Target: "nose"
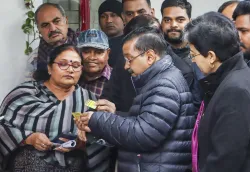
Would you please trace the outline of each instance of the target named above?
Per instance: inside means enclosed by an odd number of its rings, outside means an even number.
[[[125,70],[129,69],[130,67],[129,63],[130,62],[126,61],[124,67]]]
[[[86,53],[84,57],[83,55],[84,59],[89,60],[94,60],[98,58],[96,56],[98,55],[96,55],[94,50],[91,50],[87,55]]]
[[[72,66],[69,66],[67,70],[68,72],[73,73],[74,71]]]
[[[177,23],[174,19],[171,23],[171,27],[178,27]]]
[[[49,26],[50,26],[49,30],[50,28],[50,31],[52,31],[56,30],[56,26],[52,23],[51,22]]]
[[[108,23],[112,23],[112,17],[111,16],[107,16],[107,21]]]

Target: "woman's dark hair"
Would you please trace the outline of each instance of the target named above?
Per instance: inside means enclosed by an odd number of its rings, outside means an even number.
[[[193,44],[196,49],[204,56],[206,57],[209,51],[213,51],[219,59],[221,63],[222,62],[228,59],[236,54],[240,51],[240,41],[237,30],[234,25],[232,21],[220,13],[216,12],[208,12],[203,15],[196,18],[186,25],[185,31],[185,37],[189,43]]]
[[[153,15],[146,14],[144,15],[139,15],[130,20],[124,28],[124,35],[126,35],[130,33],[132,31],[138,28],[143,27],[155,27],[157,29],[161,30],[161,25],[158,19],[152,16]]]
[[[123,42],[124,45],[126,42],[134,39],[137,38],[134,49],[135,49],[141,52],[146,51],[150,49],[154,50],[156,54],[158,54],[160,58],[164,56],[166,54],[167,50],[166,51],[167,44],[164,38],[162,33],[158,29],[151,27],[141,27],[134,30],[124,37]]]
[[[225,2],[219,7],[218,12],[221,13],[229,6],[233,4],[237,4],[240,2],[236,0],[231,0],[233,1],[227,1]]]
[[[83,58],[81,54],[79,49],[75,46],[71,44],[64,44],[62,45],[61,45],[57,47],[53,50],[51,52],[49,55],[49,63],[48,61],[47,65],[52,66],[52,65],[57,57],[62,53],[65,51],[70,50],[77,53],[80,56],[82,65],[83,63]],[[39,68],[34,72],[33,77],[36,81],[45,81],[49,79],[50,77],[49,73],[48,75],[48,70],[46,69],[47,70],[43,69],[39,69]]]

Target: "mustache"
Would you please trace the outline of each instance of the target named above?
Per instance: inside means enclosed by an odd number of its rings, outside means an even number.
[[[240,46],[246,49],[246,46],[241,42],[240,41]]]
[[[48,35],[49,38],[53,36],[55,34],[61,34],[61,31],[59,30],[54,30],[56,31],[51,31]]]
[[[172,32],[177,32],[182,33],[183,31],[182,30],[174,29],[170,29],[166,30],[167,33]]]

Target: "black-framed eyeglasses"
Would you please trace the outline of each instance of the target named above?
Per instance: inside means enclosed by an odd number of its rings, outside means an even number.
[[[191,58],[195,58],[197,56],[202,54],[199,53],[197,54],[193,54],[195,55],[190,54]]]
[[[66,70],[71,66],[74,72],[78,72],[82,70],[82,65],[74,63],[71,64],[67,63],[53,62],[53,63],[57,64],[60,69],[62,70]]]
[[[125,57],[125,61],[130,64],[132,64],[130,63],[138,57],[142,55],[147,52],[147,51],[148,50],[144,51],[138,55],[134,57],[133,56],[130,60]]]

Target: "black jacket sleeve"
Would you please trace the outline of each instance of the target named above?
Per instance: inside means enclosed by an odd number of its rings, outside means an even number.
[[[180,96],[174,85],[169,81],[166,84],[162,85],[159,83],[154,83],[159,86],[147,96],[141,104],[140,114],[134,114],[129,117],[122,117],[111,113],[103,112],[95,112],[92,116],[89,122],[89,126],[93,134],[103,138],[110,143],[121,147],[131,151],[148,151],[152,150],[160,145],[167,138],[169,134],[172,130],[176,122],[179,115],[180,107]],[[162,91],[166,85],[169,89],[168,93]]]

